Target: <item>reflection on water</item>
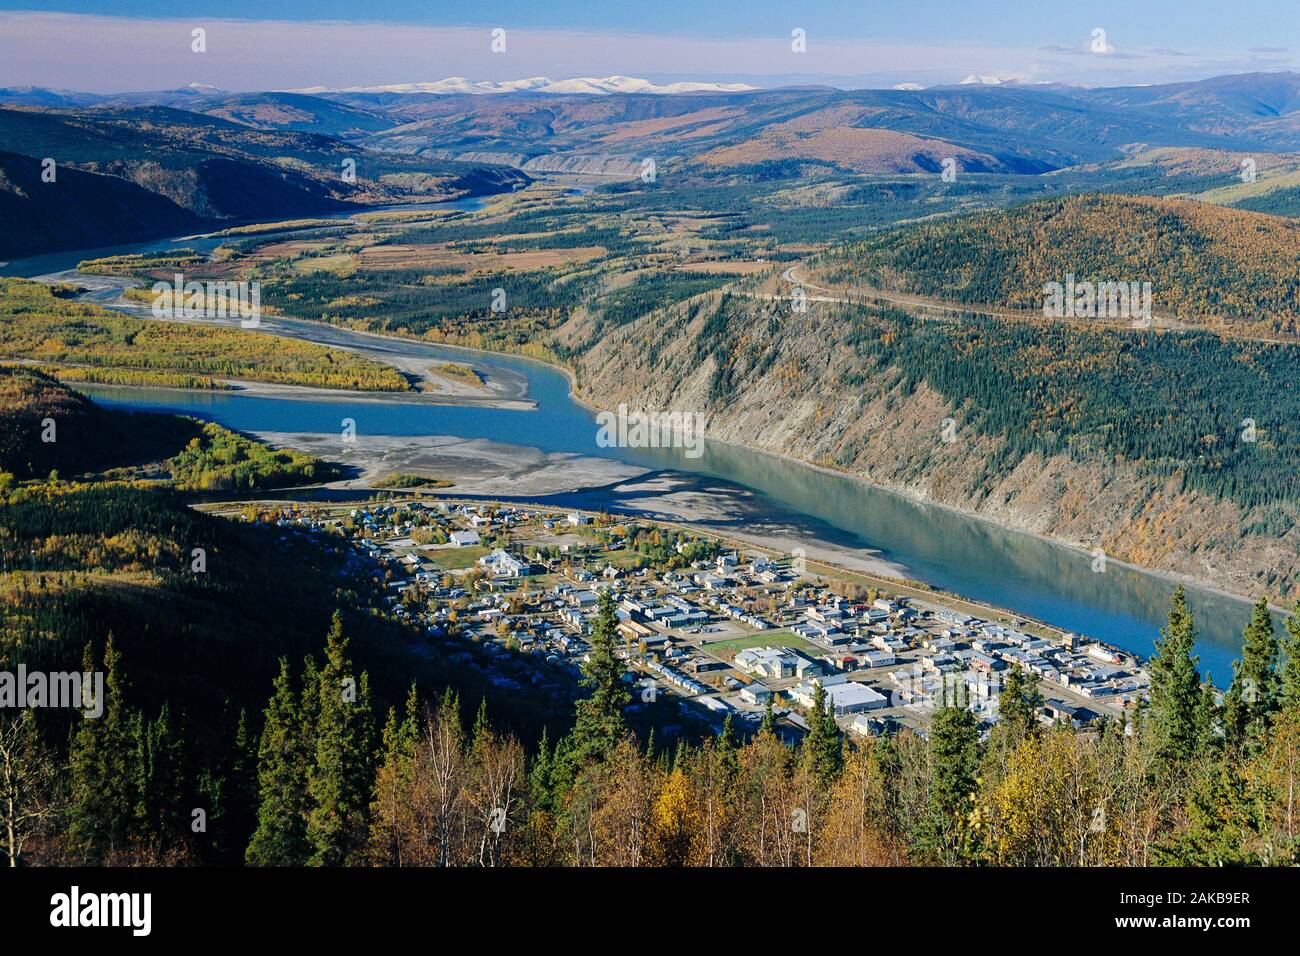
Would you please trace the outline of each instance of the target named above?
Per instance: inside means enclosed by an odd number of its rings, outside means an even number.
[[[538,408],[533,411],[355,401],[323,401],[213,393],[77,386],[105,404],[189,413],[241,430],[338,433],[343,418],[354,418],[358,434],[486,438],[500,443],[617,459],[670,474],[683,490],[712,495],[725,505],[712,524],[720,532],[761,525],[851,548],[869,548],[906,569],[907,576],[1148,655],[1165,616],[1171,582],[1108,562],[1104,573],[1093,573],[1091,556],[942,508],[885,492],[855,480],[735,446],[707,442],[703,458],[687,459],[679,451],[614,449],[597,447],[595,416],[570,398],[566,376],[537,362],[497,354],[475,353],[475,363],[524,375]],[[1250,610],[1246,603],[1189,588],[1189,600],[1199,620],[1201,665],[1224,687]],[[9,263],[0,274],[34,276],[73,268],[81,259],[131,252],[162,251],[183,246],[206,252],[230,239],[169,240],[55,254]],[[636,509],[644,505],[638,492],[611,486],[554,498],[572,505]],[[401,351],[440,360],[464,360],[465,351],[417,343]],[[485,198],[426,205],[438,208],[478,208]],[[331,341],[342,342],[350,333],[341,329],[330,332]],[[316,218],[344,218],[352,211]]]
[[[449,435],[620,460],[672,474],[681,490],[715,496],[734,505],[709,523],[721,533],[762,524],[848,548],[869,548],[906,569],[907,576],[1147,655],[1165,615],[1172,583],[1109,561],[1103,574],[1091,571],[1092,556],[1026,534],[877,489],[856,480],[736,446],[707,442],[704,457],[689,460],[678,451],[597,447],[594,415],[569,397],[567,380],[559,372],[528,360],[492,355],[481,362],[526,374],[537,411],[387,403],[264,398],[227,394],[78,386],[104,404],[188,413],[247,431],[339,432],[342,418],[354,418],[359,435]],[[1250,610],[1247,603],[1189,588],[1189,600],[1198,618],[1202,666],[1224,687]],[[555,505],[640,510],[643,494],[616,485],[550,498]],[[427,346],[431,358],[455,357],[455,350]]]

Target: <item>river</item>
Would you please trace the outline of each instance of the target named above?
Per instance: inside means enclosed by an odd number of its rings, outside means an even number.
[[[342,418],[354,418],[358,434],[400,436],[454,436],[556,452],[615,459],[652,470],[684,493],[706,493],[741,506],[706,523],[723,533],[757,525],[851,549],[865,549],[901,568],[908,577],[1148,656],[1166,613],[1173,584],[1166,578],[1110,562],[1098,573],[1089,554],[950,510],[919,502],[855,480],[761,452],[707,441],[701,458],[688,459],[678,450],[606,448],[597,445],[595,414],[572,398],[565,374],[539,362],[493,353],[475,352],[474,363],[525,377],[534,410],[284,397],[79,385],[79,389],[107,406],[186,413],[244,431],[311,432],[338,435]],[[1201,665],[1221,688],[1226,686],[1250,611],[1248,603],[1191,586],[1187,593],[1197,619]],[[100,255],[183,247],[207,251],[224,240],[181,239],[49,255],[5,264],[3,274],[36,276],[71,268],[80,260]],[[580,489],[540,500],[562,506],[643,511],[645,494],[635,482]],[[465,360],[466,350],[422,344],[410,346],[437,360]],[[467,200],[455,205],[472,209],[479,201]],[[330,330],[334,340],[347,330]]]

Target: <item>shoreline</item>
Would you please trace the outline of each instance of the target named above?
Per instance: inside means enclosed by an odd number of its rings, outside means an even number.
[[[765,455],[781,461],[809,468],[826,475],[847,478],[866,487],[893,495],[912,504],[936,507],[953,514],[985,522],[1004,531],[1027,535],[1081,556],[1088,556],[1091,552],[1081,543],[1019,527],[998,518],[926,498],[913,490],[874,482],[855,474],[732,440],[706,436],[706,441]],[[489,364],[494,357],[506,357],[559,372],[566,377],[569,398],[576,404],[593,413],[611,411],[596,404],[596,399],[581,389],[577,374],[571,367],[533,356],[503,351],[497,351],[349,328],[319,320],[267,316],[279,320],[378,340],[445,349],[482,357]],[[1175,584],[1181,583],[1222,598],[1249,605],[1256,598],[1188,574],[1140,565],[1107,555],[1107,562]],[[314,390],[304,386],[279,386],[272,383],[261,383],[241,393],[254,396],[293,398],[296,389],[303,399],[317,398],[334,399],[329,390]],[[340,391],[336,400],[356,399],[374,401],[403,401],[400,393],[372,393]],[[526,405],[496,406],[490,399],[482,402],[440,401],[423,400],[429,404],[518,408],[537,408],[536,402],[530,399]],[[1284,615],[1290,610],[1270,601],[1269,608]],[[118,388],[131,388],[136,386],[111,386]],[[315,344],[330,345],[316,340]]]
[[[1048,544],[1066,549],[1083,557],[1091,557],[1091,551],[1080,543],[1018,527],[987,515],[926,498],[908,489],[874,482],[855,474],[744,443],[706,435],[704,440],[806,467],[825,475],[844,478],[872,489],[896,496],[913,504],[938,508],[950,513],[984,522],[1005,531],[1026,535]],[[1177,584],[1184,584],[1213,595],[1251,605],[1258,599],[1182,573],[1153,568],[1129,562],[1107,554],[1106,562]],[[594,404],[575,390],[576,377],[569,369],[551,366],[565,373],[570,383],[571,396],[575,402],[594,412],[611,411]],[[1291,608],[1269,601],[1270,609],[1285,616]]]

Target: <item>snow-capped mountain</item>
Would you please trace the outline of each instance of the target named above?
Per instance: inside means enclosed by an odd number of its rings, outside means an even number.
[[[543,94],[599,94],[632,93],[663,94],[698,92],[728,93],[750,91],[758,88],[746,84],[687,81],[659,84],[640,78],[615,75],[601,78],[581,77],[556,81],[544,76],[500,82],[490,81],[471,81],[464,77],[451,77],[436,81],[335,89],[316,87],[291,91],[309,94],[329,92],[364,93],[429,94],[486,94],[528,92]]]

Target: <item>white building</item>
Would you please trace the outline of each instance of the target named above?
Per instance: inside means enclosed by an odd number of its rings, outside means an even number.
[[[888,699],[877,691],[863,683],[850,681],[832,684],[824,688],[828,703],[836,716],[876,709],[888,706]],[[814,679],[798,685],[790,690],[791,697],[802,706],[809,707],[813,706],[817,688],[821,682]]]
[[[748,673],[767,678],[778,679],[794,676],[799,664],[799,658],[785,648],[768,647],[744,649],[735,656],[734,663],[738,668]]]
[[[529,563],[519,559],[502,550],[499,549],[480,558],[478,563],[491,571],[494,576],[505,578],[515,578],[529,575],[531,569]]]

